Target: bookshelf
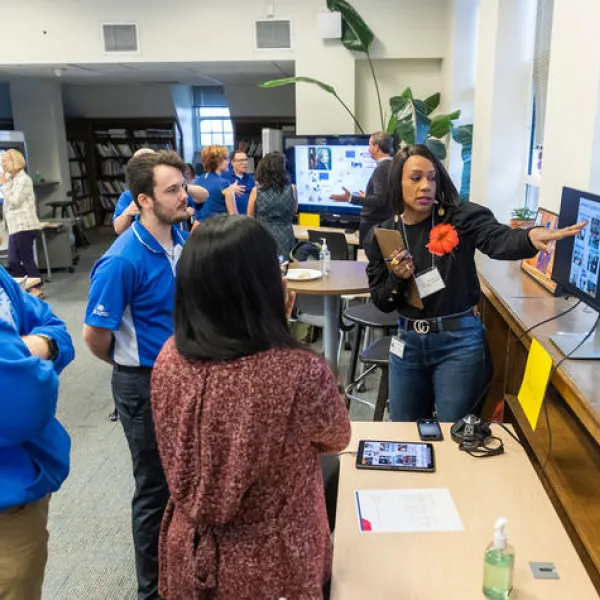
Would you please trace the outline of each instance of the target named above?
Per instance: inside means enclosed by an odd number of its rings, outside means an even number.
[[[295,117],[268,118],[260,117],[240,117],[232,119],[234,132],[234,147],[246,152],[249,159],[253,159],[254,167],[256,167],[263,155],[262,144],[262,128],[282,129],[294,134],[295,128]]]
[[[151,148],[155,150],[173,150],[180,151],[182,142],[180,127],[175,118],[157,118],[155,119],[82,119],[72,120],[67,123],[67,135],[72,187],[76,204],[76,210],[80,210],[84,225],[92,227],[98,225],[111,225],[113,212],[120,194],[127,189],[125,173],[126,164],[137,149],[144,148]],[[85,136],[76,133],[86,130]]]
[[[84,123],[68,123],[67,128],[67,152],[71,182],[72,198],[74,202],[74,212],[81,222],[83,229],[91,229],[97,225],[97,216],[94,205],[94,200],[89,180],[92,165],[89,146],[90,132]]]

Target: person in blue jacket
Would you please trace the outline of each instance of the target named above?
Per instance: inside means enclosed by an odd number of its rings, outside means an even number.
[[[57,491],[69,473],[70,437],[55,416],[58,396],[58,375],[74,358],[73,344],[64,323],[56,317],[46,303],[24,292],[6,271],[0,266],[0,599],[40,599],[47,556],[48,535],[47,524],[50,494]]]
[[[113,225],[115,232],[119,235],[125,231],[139,216],[139,209],[134,201],[130,190],[125,190],[119,197],[113,213]],[[190,217],[194,216],[196,205],[201,205],[208,197],[208,191],[197,185],[193,185],[193,178],[192,181],[187,181],[188,203],[188,213]],[[134,153],[134,157],[141,156],[145,154],[154,153],[155,151],[149,148],[141,148]]]
[[[255,185],[254,176],[248,173],[248,159],[246,153],[241,150],[234,150],[230,156],[230,169],[222,174],[222,178],[229,182],[232,186],[235,198],[238,213],[242,215],[247,214],[247,210],[250,194]]]

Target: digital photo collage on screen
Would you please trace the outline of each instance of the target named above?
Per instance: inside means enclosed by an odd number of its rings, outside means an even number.
[[[361,207],[355,204],[333,200],[330,196],[344,194],[344,188],[355,194],[365,191],[369,180],[377,164],[370,156],[368,144],[369,136],[350,135],[346,136],[327,136],[289,137],[284,139],[284,148],[292,180],[296,185],[300,212],[334,213],[358,215]]]

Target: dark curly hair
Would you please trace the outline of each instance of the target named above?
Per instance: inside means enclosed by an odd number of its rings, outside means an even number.
[[[280,192],[290,183],[285,156],[279,152],[271,152],[264,156],[259,163],[255,174],[255,178],[262,190],[267,190],[273,188]]]

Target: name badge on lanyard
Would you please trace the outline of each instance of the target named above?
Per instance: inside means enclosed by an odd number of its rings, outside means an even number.
[[[419,294],[422,299],[427,297],[442,290],[446,287],[437,267],[433,266],[432,268],[419,274],[420,275],[415,276],[415,280]]]

